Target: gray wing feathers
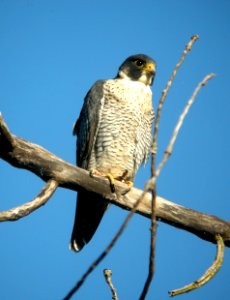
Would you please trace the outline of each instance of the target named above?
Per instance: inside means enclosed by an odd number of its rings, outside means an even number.
[[[84,104],[80,114],[79,118],[75,124],[73,133],[77,135],[77,164],[81,167],[87,169],[89,157],[93,147],[95,138],[97,134],[97,131],[99,127],[101,111],[103,108],[103,87],[104,81],[100,80],[101,81],[97,81],[87,94],[84,100]]]

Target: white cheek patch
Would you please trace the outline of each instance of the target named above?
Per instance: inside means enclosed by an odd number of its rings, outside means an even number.
[[[119,76],[123,79],[125,79],[132,80],[130,78],[124,71],[120,70],[119,72]]]
[[[151,78],[148,78],[145,73],[143,74],[142,74],[140,78],[137,80],[145,84],[146,85],[151,85]]]

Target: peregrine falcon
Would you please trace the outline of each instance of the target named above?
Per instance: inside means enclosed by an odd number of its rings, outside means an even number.
[[[151,130],[154,117],[152,102],[152,93],[150,87],[153,83],[156,70],[156,64],[154,60],[143,54],[139,54],[128,57],[121,65],[115,78],[107,80],[100,80],[95,83],[86,95],[79,119],[75,122],[74,132],[77,136],[77,165],[80,167],[90,171],[95,170],[103,174],[110,174],[113,178],[127,182],[133,182],[136,173],[140,165],[148,159],[152,138]],[[79,190],[78,195],[75,220],[70,243],[70,248],[77,252],[81,250],[92,238],[108,206],[108,202],[99,195],[89,192]]]

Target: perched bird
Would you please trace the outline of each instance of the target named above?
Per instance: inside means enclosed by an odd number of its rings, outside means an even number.
[[[105,80],[100,80],[95,83],[86,95],[79,119],[75,122],[74,132],[77,136],[77,165],[82,168],[91,171],[95,170],[105,175],[110,174],[113,178],[127,182],[133,182],[136,173],[140,165],[147,160],[151,145],[152,139],[151,129],[154,116],[152,104],[152,93],[150,87],[153,83],[156,70],[156,65],[153,59],[143,54],[139,54],[128,57],[119,68],[117,76],[113,79]],[[81,250],[91,239],[95,232],[108,206],[108,202],[100,196],[90,192],[80,191],[78,196],[74,226],[70,243],[70,248],[77,252]]]

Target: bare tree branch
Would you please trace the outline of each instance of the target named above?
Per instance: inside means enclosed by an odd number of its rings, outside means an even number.
[[[200,89],[207,84],[207,82],[215,76],[215,74],[211,73],[203,78],[203,80],[198,84],[193,93],[191,97],[188,101],[182,113],[181,114],[175,127],[173,133],[166,150],[165,152],[162,160],[158,166],[155,173],[156,173],[156,177],[159,176],[161,170],[167,161],[169,157],[172,153],[174,145],[180,129],[187,114],[191,106],[194,102],[198,93],[199,93]]]
[[[175,78],[178,71],[185,59],[187,55],[192,48],[194,43],[199,39],[199,35],[195,35],[191,37],[189,42],[187,44],[181,56],[172,73],[168,82],[167,83],[165,88],[162,92],[162,93],[158,106],[155,123],[154,124],[153,144],[153,153],[156,153],[157,144],[157,140],[159,129],[159,125],[161,113],[166,97],[171,86]]]
[[[52,179],[56,181],[60,187],[78,191],[82,189],[99,194],[112,203],[121,207],[127,210],[131,210],[143,193],[141,189],[132,188],[127,194],[127,185],[118,181],[115,181],[117,195],[111,192],[109,183],[107,179],[102,177],[90,177],[89,172],[68,163],[41,147],[11,134],[9,130],[10,138],[6,140],[4,128],[7,128],[6,124],[0,114],[0,157],[15,167],[26,169],[32,172],[45,181]],[[169,201],[157,195],[156,204],[156,217],[163,222],[190,232],[209,242],[216,243],[215,236],[220,233],[225,243],[225,246],[230,247],[230,222],[225,221],[217,217],[190,209]],[[150,218],[151,214],[151,197],[150,193],[146,193],[138,206],[136,212],[146,217]]]
[[[40,192],[37,197],[36,197],[31,201],[22,205],[3,212],[0,212],[0,222],[7,221],[15,221],[19,219],[28,215],[34,211],[39,208],[47,202],[53,194],[57,188],[58,187],[58,183],[54,180],[50,179],[42,189]]]

